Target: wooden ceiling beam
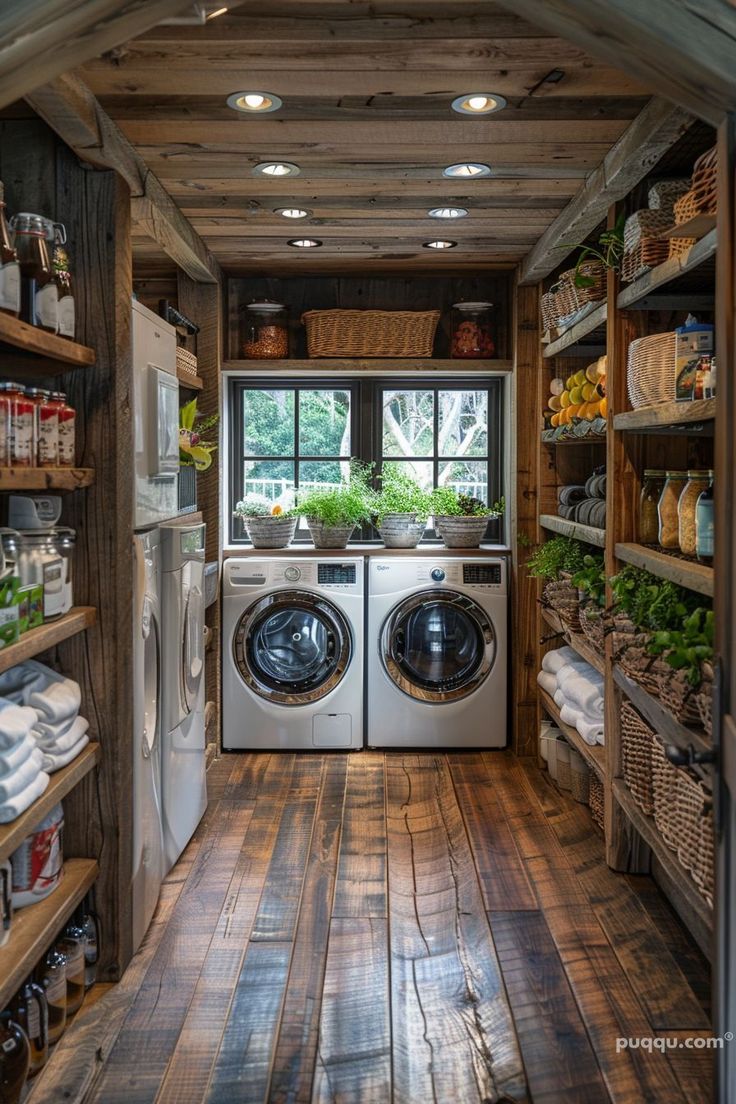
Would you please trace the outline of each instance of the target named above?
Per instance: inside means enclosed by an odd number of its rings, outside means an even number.
[[[664,154],[676,143],[695,121],[690,112],[655,97],[629,127],[600,164],[587,178],[578,192],[541,237],[522,265],[519,278],[522,285],[537,282],[554,270],[575,247],[574,243],[582,242],[602,220],[611,204],[623,198],[636,184],[650,173]]]
[[[200,282],[217,283],[222,275],[219,265],[196,232],[135,149],[97,102],[88,88],[76,77],[64,75],[28,94],[27,99],[38,113],[82,159],[101,167],[115,170],[130,186],[133,218],[149,233],[189,276]]]
[[[609,0],[593,3],[588,0],[502,0],[504,6],[588,51],[593,56],[620,67],[658,93],[685,107],[706,122],[717,125],[726,114],[736,110],[736,7],[727,0]]]

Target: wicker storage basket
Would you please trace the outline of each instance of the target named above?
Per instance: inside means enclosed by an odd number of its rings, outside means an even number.
[[[690,190],[677,200],[674,206],[674,225],[679,226],[689,221],[698,214],[696,197],[694,191]],[[680,238],[674,237],[669,239],[669,258],[684,256],[696,242],[698,238]]]
[[[699,214],[717,214],[717,170],[718,166],[717,147],[715,146],[696,160],[693,168],[692,189],[694,193]]]
[[[557,289],[556,283],[546,292],[541,297],[540,302],[540,306],[542,326],[542,332],[552,334],[557,329],[559,320]]]
[[[440,318],[440,311],[319,310],[304,312],[302,320],[306,327],[309,357],[344,357],[348,358],[371,357],[431,357],[436,329]]]
[[[655,824],[664,841],[673,851],[677,851],[679,828],[676,815],[677,770],[666,757],[663,745],[655,738],[652,742],[652,787]]]
[[[547,582],[542,593],[542,605],[553,609],[568,628],[578,631],[580,627],[579,612],[579,593],[577,588],[573,586],[570,580],[566,578]]]
[[[592,818],[595,824],[602,830],[604,826],[604,787],[602,781],[595,771],[591,771],[589,781],[589,806]]]
[[[630,282],[667,259],[669,248],[669,240],[662,238],[661,234],[671,226],[673,217],[671,208],[655,210],[644,209],[634,213],[626,221],[624,229],[624,253],[622,261],[621,275],[623,282]]]
[[[581,629],[588,643],[596,653],[603,656],[606,628],[606,620],[605,613],[598,605],[593,603],[580,608],[579,618]]]
[[[590,769],[580,753],[571,748],[570,753],[570,792],[574,800],[582,804],[589,804],[589,795]]]
[[[703,664],[703,681],[697,693],[696,698],[700,719],[708,736],[712,736],[712,719],[713,703],[714,673],[712,665],[707,662]]]
[[[690,874],[703,895],[712,907],[713,901],[714,875],[714,841],[712,803],[700,780],[685,769],[677,770],[675,793],[675,816],[678,828],[677,856],[681,864]]]
[[[657,405],[673,401],[676,397],[675,382],[675,363],[676,335],[674,331],[651,335],[636,339],[631,342],[628,349],[627,382],[629,398],[632,408]]]
[[[651,634],[637,631],[631,622],[619,617],[614,617],[612,635],[613,658],[626,675],[649,692],[656,695],[658,691],[658,684],[656,674],[655,659],[648,653],[648,647],[651,641]]]
[[[558,293],[566,309],[560,312],[568,315],[576,312],[591,303],[600,302],[606,298],[606,269],[602,262],[595,260],[583,262],[578,269],[567,270],[560,275],[558,283]],[[576,272],[585,277],[595,281],[590,286],[578,287],[575,282]]]
[[[663,706],[679,721],[684,725],[700,723],[700,715],[697,698],[698,688],[689,683],[684,672],[673,669],[666,661],[661,660],[656,663],[655,669],[658,686],[658,695]]]
[[[197,377],[198,367],[198,363],[197,358],[194,354],[183,348],[176,348],[176,355],[177,371],[193,377]]]
[[[652,770],[652,753],[655,734],[629,702],[624,701],[621,710],[622,759],[624,780],[635,802],[647,816],[654,813],[654,804]]]
[[[689,178],[675,178],[655,182],[649,189],[647,200],[649,208],[653,210],[666,210],[671,211],[677,200],[690,188],[691,182]]]

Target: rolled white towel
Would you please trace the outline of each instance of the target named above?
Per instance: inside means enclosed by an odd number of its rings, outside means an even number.
[[[36,712],[36,720],[34,726],[34,733],[39,740],[47,740],[51,741],[63,735],[71,729],[75,724],[77,720],[77,715],[71,715],[62,721],[52,723],[48,723],[39,718],[39,714]]]
[[[576,727],[581,737],[591,746],[604,743],[604,726],[602,722],[591,722],[582,717],[577,722]]]
[[[580,711],[567,703],[562,706],[560,712],[560,716],[563,722],[573,727],[577,727],[577,723],[581,717]]]
[[[537,682],[547,693],[553,696],[557,688],[557,684],[555,676],[548,671],[542,670],[537,674]]]
[[[573,663],[569,663],[557,671],[557,683],[559,687],[563,687],[571,679],[581,676],[585,676],[589,667],[583,660],[579,660]]]
[[[23,739],[15,744],[12,749],[0,752],[0,779],[10,774],[14,773],[17,768],[29,758],[36,748],[36,742],[30,731]]]
[[[0,803],[13,797],[27,787],[35,778],[41,769],[43,761],[43,755],[36,749],[15,771],[2,777],[0,781]]]
[[[575,658],[577,653],[570,646],[565,646],[561,648],[546,653],[542,660],[542,669],[554,674],[561,668]]]
[[[34,734],[39,748],[43,751],[53,755],[67,751],[83,736],[87,733],[89,726],[88,720],[82,717],[76,717],[70,726],[66,726],[62,734],[56,737],[40,736],[38,728],[34,729]]]
[[[35,778],[26,788],[7,800],[0,804],[0,823],[9,823],[23,813],[35,800],[42,795],[48,786],[50,779],[46,772],[40,771]]]
[[[81,702],[81,691],[77,682],[31,659],[26,666],[36,670],[42,676],[43,684],[35,686],[29,698],[28,705],[38,711],[40,720],[46,723],[57,723],[78,714]]]
[[[89,735],[84,735],[69,749],[62,753],[55,753],[43,752],[43,769],[48,772],[51,773],[67,765],[75,759],[89,742]]]
[[[31,730],[37,718],[35,711],[18,705],[6,698],[0,698],[0,752],[9,750],[22,740]]]
[[[28,706],[28,699],[35,688],[44,684],[41,674],[27,663],[15,666],[0,674],[0,695],[19,705]]]
[[[602,716],[602,701],[603,683],[602,679],[596,680],[581,676],[577,676],[566,681],[563,688],[566,698],[584,713],[594,716]]]
[[[558,708],[562,708],[566,703],[566,699],[562,690],[558,688],[553,695],[555,703],[558,707]]]

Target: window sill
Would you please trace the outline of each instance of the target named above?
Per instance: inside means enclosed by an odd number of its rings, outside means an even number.
[[[493,544],[483,544],[476,549],[447,548],[439,543],[433,544],[425,543],[414,549],[390,549],[381,544],[369,543],[352,543],[345,549],[316,549],[311,543],[292,544],[287,549],[257,549],[249,544],[227,546],[223,548],[223,558],[241,556],[270,558],[275,557],[309,555],[317,555],[321,557],[348,557],[352,555],[367,556],[384,555],[388,556],[451,557],[469,558],[492,555],[507,555],[511,553],[509,546]]]

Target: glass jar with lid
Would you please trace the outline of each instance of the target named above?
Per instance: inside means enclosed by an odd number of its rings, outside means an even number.
[[[674,471],[666,471],[666,479],[658,504],[659,531],[658,533],[659,543],[662,548],[672,550],[679,550],[679,515],[678,511],[679,499],[687,481],[688,475],[686,471]]]
[[[696,519],[697,502],[700,496],[712,483],[713,472],[709,470],[691,470],[687,473],[688,479],[681,493],[678,505],[679,535],[679,547],[683,555],[695,557],[697,550]]]
[[[493,304],[488,302],[460,302],[453,305],[451,349],[451,358],[470,359],[491,359],[495,353],[495,343],[492,322],[492,312]]]
[[[7,451],[10,465],[20,467],[32,467],[35,462],[34,443],[34,417],[35,407],[33,401],[27,397],[26,388],[21,384],[10,381],[2,381],[0,385],[0,394],[7,405],[9,416]]]
[[[248,359],[275,360],[289,358],[289,324],[288,313],[285,305],[264,299],[248,303],[244,313],[243,355]]]
[[[696,506],[696,554],[699,561],[709,565],[713,563],[714,553],[714,493],[712,480],[709,486],[699,495]]]
[[[640,543],[647,545],[657,545],[659,538],[659,522],[658,505],[665,484],[666,474],[665,470],[645,469],[639,500],[639,514],[638,537]]]
[[[58,291],[47,246],[48,220],[37,214],[25,212],[14,215],[10,222],[15,238],[15,242],[21,273],[21,317],[26,322],[54,333],[58,332]]]

